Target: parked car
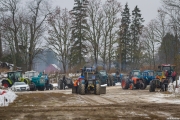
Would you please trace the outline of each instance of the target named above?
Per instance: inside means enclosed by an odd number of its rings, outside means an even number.
[[[16,82],[11,86],[11,90],[16,91],[26,91],[30,90],[29,85],[24,82]]]

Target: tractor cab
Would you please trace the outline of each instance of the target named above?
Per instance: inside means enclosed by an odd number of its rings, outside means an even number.
[[[22,72],[20,71],[15,71],[11,72],[7,72],[7,78],[10,79],[14,84],[14,82],[18,82],[22,76]]]
[[[130,78],[135,77],[140,78],[141,76],[141,71],[139,70],[132,70],[130,73]]]
[[[176,66],[175,65],[165,64],[161,64],[163,65],[159,65],[158,68],[159,70],[165,72],[170,71],[174,71]]]
[[[176,66],[175,65],[167,64],[161,64],[163,65],[159,65],[158,68],[159,70],[163,72],[163,73],[167,78],[168,80],[169,78],[169,82],[171,82],[175,81],[176,75],[175,68]]]

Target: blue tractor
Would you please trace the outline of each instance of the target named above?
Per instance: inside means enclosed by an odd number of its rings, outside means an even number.
[[[95,95],[105,94],[106,92],[106,87],[101,87],[101,83],[98,73],[95,69],[91,68],[87,68],[85,67],[81,69],[81,77],[79,77],[78,82],[78,87],[77,85],[78,90],[78,94],[84,95],[87,94],[97,94]],[[75,92],[75,88],[73,86],[72,91],[73,94]]]
[[[147,86],[148,85],[150,84],[150,80],[151,82],[154,78],[155,80],[155,72],[152,70],[146,70],[142,72],[142,76],[141,76],[144,82],[144,90]]]

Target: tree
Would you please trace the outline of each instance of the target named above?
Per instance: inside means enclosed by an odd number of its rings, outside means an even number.
[[[73,20],[72,21],[72,37],[71,54],[71,59],[70,57],[71,66],[75,66],[76,65],[85,63],[85,59],[84,57],[87,53],[87,49],[85,43],[87,39],[87,22],[86,17],[87,17],[86,13],[87,9],[86,4],[87,6],[87,1],[85,0],[75,0],[75,5],[72,11],[71,12]]]
[[[165,60],[162,62],[168,64],[172,64],[174,63],[174,59],[172,58],[175,58],[175,54],[174,53],[178,51],[176,51],[174,45],[175,47],[176,41],[175,36],[171,35],[173,34],[167,33],[163,39],[163,40],[159,49],[159,55],[160,59]]]
[[[133,68],[138,68],[139,66],[140,57],[141,53],[140,55],[141,52],[140,39],[139,39],[142,32],[143,27],[143,23],[144,21],[142,17],[141,18],[141,14],[139,8],[136,6],[132,12],[132,23],[130,27],[131,29],[131,48],[130,46],[131,50],[131,56],[130,54],[131,59],[131,63]]]
[[[119,40],[119,47],[118,52],[119,58],[121,62],[122,66],[121,67],[122,70],[126,70],[126,69],[128,58],[130,55],[129,53],[130,49],[129,51],[130,45],[130,25],[131,21],[130,18],[130,14],[128,6],[128,3],[126,3],[125,7],[122,13],[121,14],[122,17],[121,22],[119,36],[120,37]]]
[[[89,17],[87,27],[88,25],[88,31],[87,36],[88,44],[90,44],[86,46],[88,46],[88,50],[91,55],[94,58],[92,58],[95,63],[95,66],[97,66],[98,62],[99,54],[101,45],[100,47],[100,41],[102,37],[102,32],[104,17],[102,9],[101,11],[101,7],[100,3],[101,4],[100,0],[92,0],[90,1],[89,1],[87,10],[87,14]]]
[[[70,50],[71,40],[70,42],[71,34],[71,23],[72,25],[71,17],[67,9],[65,9],[61,10],[61,9],[57,7],[54,13],[52,13],[48,20],[49,26],[49,32],[48,32],[50,37],[47,39],[47,43],[49,47],[50,48],[56,53],[56,57],[61,64],[62,62],[64,72],[66,73],[68,67],[69,61]]]
[[[155,57],[156,51],[156,47],[158,43],[157,41],[158,41],[155,35],[156,35],[156,22],[155,20],[151,20],[149,24],[145,27],[144,26],[143,31],[141,37],[143,44],[144,47],[143,48],[145,56],[144,58],[146,59],[146,63],[149,63],[150,67],[151,69],[153,64],[153,69],[155,69],[156,65]]]
[[[47,17],[50,13],[49,8],[49,3],[45,0],[34,0],[34,1],[29,3],[28,9],[29,9],[31,18],[29,22],[30,31],[30,35],[28,49],[28,59],[29,57],[28,63],[29,61],[28,66],[28,70],[32,70],[32,68],[33,60],[38,53],[42,51],[41,50],[40,46],[37,45],[41,45],[41,41],[40,38],[41,38],[43,33],[46,31],[45,26],[45,24],[44,24]]]
[[[17,64],[17,59],[15,58],[20,58],[20,56],[18,55],[20,55],[18,43],[18,36],[19,24],[20,22],[18,21],[19,17],[18,12],[19,9],[18,8],[19,0],[1,0],[0,3],[4,8],[8,9],[8,13],[4,14],[3,15],[1,26],[4,28],[1,28],[5,31],[7,31],[6,36],[7,34],[6,38],[8,38],[7,40],[7,44],[10,45],[10,47],[9,45],[11,51],[12,59],[14,65],[14,69],[16,69],[18,62]]]
[[[118,16],[120,15],[121,11],[121,4],[115,0],[109,0],[111,1],[106,1],[104,5],[103,4],[104,18],[104,24],[102,29],[103,31],[102,45],[100,45],[104,47],[102,48],[101,49],[101,56],[103,60],[103,64],[106,65],[106,63],[108,67],[107,67],[109,71],[111,69],[111,65],[114,59],[115,53],[115,52],[117,45],[114,44],[117,42],[118,34],[118,28],[120,20]]]

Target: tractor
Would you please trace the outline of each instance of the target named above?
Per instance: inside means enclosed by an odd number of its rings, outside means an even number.
[[[49,83],[49,79],[47,75],[42,73],[41,72],[38,76],[32,77],[32,79],[30,85],[30,90],[33,91],[37,90],[44,91],[44,89],[49,90],[49,89],[52,90],[53,89],[53,85]]]
[[[15,82],[25,82],[26,84],[30,84],[30,80],[27,78],[23,78],[22,75],[22,71],[10,71],[12,72],[7,72],[7,78],[6,78],[2,80],[2,86],[4,86],[6,88],[11,87],[14,83]]]
[[[122,78],[123,78],[123,74],[121,74],[118,72],[114,73],[111,73],[108,78],[109,78],[108,81],[108,86],[115,86],[116,83],[121,82]]]
[[[172,83],[175,81],[176,77],[175,67],[177,67],[175,65],[167,64],[162,64],[158,66],[159,71],[165,72],[164,73],[166,77],[169,81],[167,82]]]
[[[88,94],[93,94],[100,95],[101,93],[105,93],[106,87],[102,87],[105,89],[101,89],[100,80],[98,76],[98,72],[93,69],[92,67],[90,68],[83,67],[85,68],[81,69],[81,75],[78,80],[78,84],[77,89],[79,90],[77,90],[79,94],[83,95]],[[76,91],[76,89],[73,85],[72,92],[73,93],[77,92]]]
[[[147,86],[148,84],[149,86],[150,80],[151,82],[154,78],[155,80],[155,72],[152,70],[144,70],[142,73],[142,78],[144,82],[144,90]]]
[[[63,82],[63,78],[61,78],[58,82],[59,89],[61,90],[67,86],[68,88],[72,88],[73,86],[72,78],[66,77],[64,83]]]
[[[169,81],[166,77],[163,71],[156,71],[156,76],[154,80],[150,81],[150,85],[149,90],[151,92],[155,92],[156,87],[157,88],[160,88],[161,91],[167,91],[168,83]]]
[[[141,71],[139,70],[134,70],[130,72],[129,78],[125,79],[122,79],[121,85],[122,87],[122,89],[129,89],[133,90],[134,88],[139,89],[145,89],[145,83],[141,76]]]

